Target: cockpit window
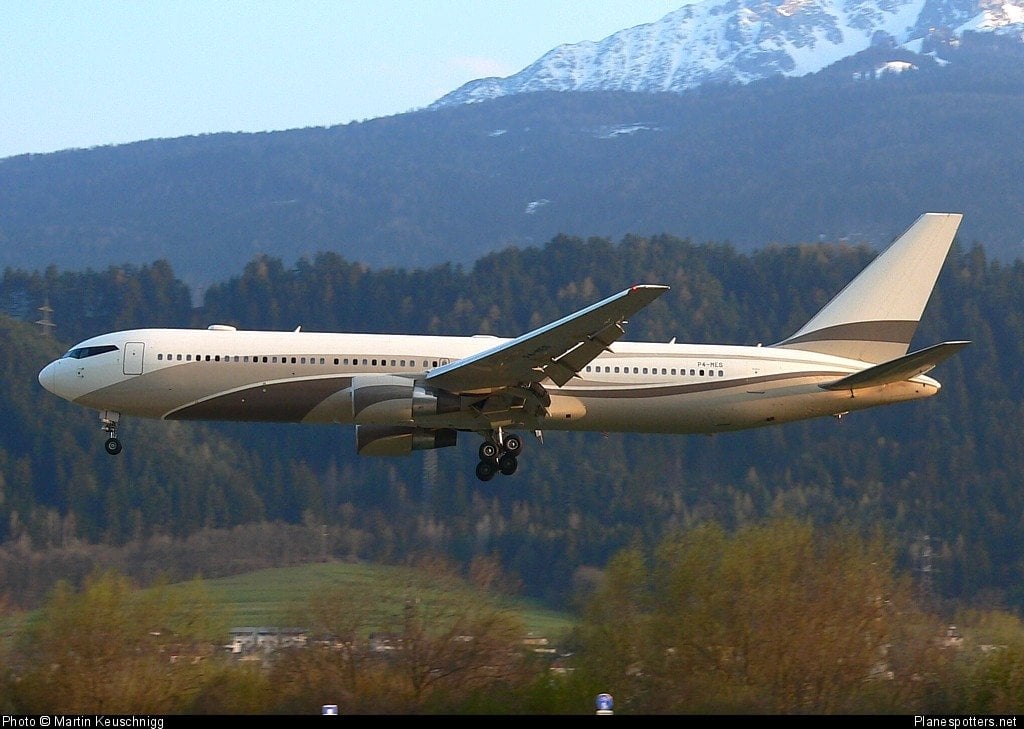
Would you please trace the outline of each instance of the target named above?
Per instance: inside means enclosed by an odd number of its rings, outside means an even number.
[[[64,358],[82,359],[109,352],[119,349],[114,345],[96,345],[94,346],[74,348],[68,351],[64,356]]]

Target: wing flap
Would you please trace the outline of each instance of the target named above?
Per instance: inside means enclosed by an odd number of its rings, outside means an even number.
[[[970,341],[954,341],[941,343],[865,369],[839,379],[834,382],[821,385],[822,390],[853,390],[904,381],[927,372],[968,345]]]
[[[668,286],[646,284],[633,286],[577,312],[518,337],[476,354],[434,369],[425,378],[430,384],[454,392],[484,392],[520,384],[537,383],[549,378],[559,386],[564,385],[592,360],[623,335],[628,317],[639,311],[668,290]]]
[[[623,323],[615,322],[576,346],[552,361],[554,368],[549,367],[545,373],[560,387],[570,380],[584,367],[600,354],[610,349],[610,345],[625,333]]]

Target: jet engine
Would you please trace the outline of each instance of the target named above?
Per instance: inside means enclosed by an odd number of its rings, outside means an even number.
[[[353,377],[351,386],[353,421],[358,424],[379,424],[412,423],[419,418],[460,412],[460,397],[444,390],[435,390],[409,378],[392,375],[358,375]]]
[[[457,442],[457,431],[452,429],[430,429],[411,426],[395,426],[362,424],[356,426],[357,454],[368,456],[405,456],[416,450],[427,450],[455,446]]]

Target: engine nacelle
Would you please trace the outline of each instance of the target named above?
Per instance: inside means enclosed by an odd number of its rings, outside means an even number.
[[[452,429],[430,429],[405,426],[364,425],[356,425],[357,454],[368,456],[405,456],[416,450],[427,450],[455,446],[457,442],[457,431]]]
[[[392,425],[396,423],[410,423],[420,418],[458,412],[460,408],[460,398],[452,393],[427,387],[420,383],[407,378],[393,375],[358,375],[353,377],[351,386],[353,421],[358,424],[371,424]]]
[[[359,375],[352,378],[351,388],[353,421],[358,424],[391,424],[405,422],[412,423],[412,405],[414,381],[408,378],[391,375]]]

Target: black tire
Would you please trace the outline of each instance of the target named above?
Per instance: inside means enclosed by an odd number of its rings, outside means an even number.
[[[496,463],[500,454],[500,450],[496,444],[490,441],[484,441],[479,448],[478,454],[481,461],[491,461]]]
[[[497,464],[491,460],[482,460],[477,464],[476,471],[476,475],[479,480],[484,482],[489,481],[494,477],[498,469]]]
[[[117,438],[111,437],[106,440],[104,446],[107,453],[111,455],[116,455],[120,453],[122,449],[122,445]]]
[[[512,475],[517,470],[518,462],[516,456],[510,453],[505,453],[498,462],[498,470],[504,475]]]
[[[517,435],[510,435],[506,437],[503,445],[506,452],[512,455],[517,455],[522,449],[523,445],[523,441],[521,437]]]

